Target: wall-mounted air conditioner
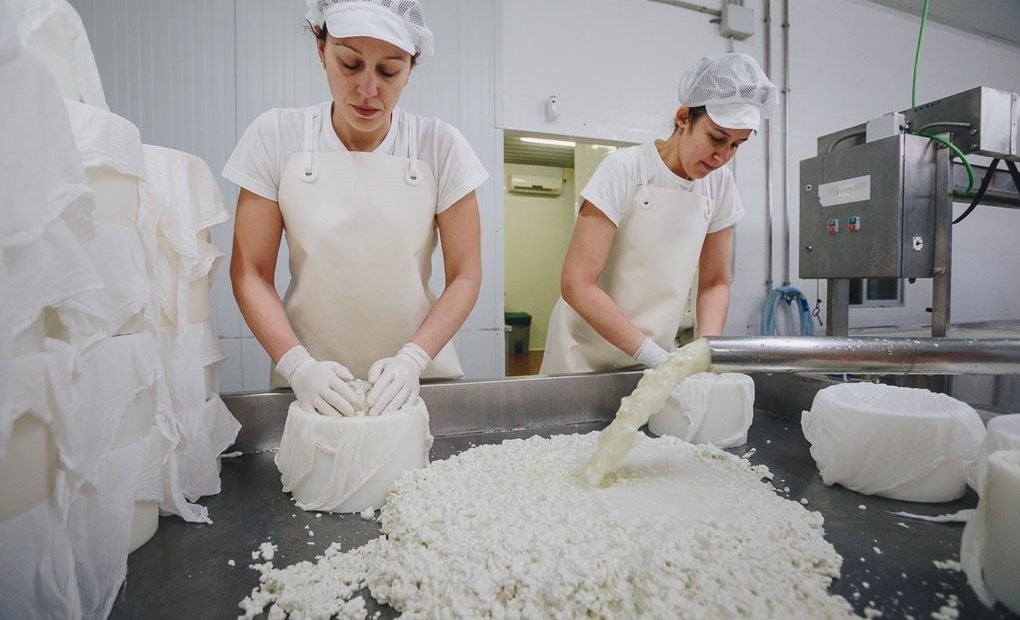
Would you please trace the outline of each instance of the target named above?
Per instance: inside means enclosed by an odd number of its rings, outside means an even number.
[[[510,175],[508,187],[510,192],[524,194],[555,196],[559,196],[562,191],[563,179],[562,170],[554,169],[558,172],[551,174],[535,174],[515,173]]]

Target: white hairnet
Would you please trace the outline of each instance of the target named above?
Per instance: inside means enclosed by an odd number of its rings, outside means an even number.
[[[687,71],[680,80],[678,92],[680,104],[692,107],[705,106],[709,116],[720,126],[732,129],[759,129],[761,119],[768,117],[778,104],[778,89],[768,78],[755,60],[750,56],[739,52],[703,57],[697,67]]]
[[[365,36],[385,41],[413,55],[420,53],[426,55],[433,55],[433,34],[425,23],[421,3],[417,0],[305,0],[308,7],[306,18],[314,26],[325,27],[331,36],[341,38]]]

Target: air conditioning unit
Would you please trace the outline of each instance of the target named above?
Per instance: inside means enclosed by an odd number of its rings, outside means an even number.
[[[509,191],[515,193],[536,195],[559,196],[562,191],[563,179],[561,170],[556,169],[558,172],[554,174],[532,174],[516,173],[510,175],[509,184]]]

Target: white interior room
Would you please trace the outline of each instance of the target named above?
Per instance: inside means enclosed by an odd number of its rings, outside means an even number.
[[[736,3],[753,11],[752,35],[739,39],[720,34],[719,0],[697,3],[656,0],[430,0],[426,7],[437,53],[417,67],[400,104],[408,110],[445,119],[462,131],[491,175],[478,194],[482,217],[484,280],[476,307],[454,340],[468,378],[500,377],[506,372],[504,311],[525,311],[532,315],[529,348],[540,349],[573,211],[583,175],[577,167],[545,166],[544,172],[561,178],[559,196],[539,196],[510,191],[509,178],[536,164],[504,163],[504,140],[531,135],[577,141],[579,149],[629,144],[667,137],[675,109],[678,77],[702,56],[734,50],[754,56],[782,91],[781,107],[769,125],[742,147],[731,164],[747,214],[737,225],[732,297],[725,334],[757,334],[763,301],[771,289],[786,284],[797,287],[825,317],[825,282],[798,278],[798,162],[816,155],[816,138],[911,106],[912,74],[919,21],[917,3],[888,0],[747,0]],[[302,0],[223,0],[170,3],[147,0],[72,0],[88,31],[111,110],[138,125],[143,141],[197,154],[218,174],[242,132],[257,115],[272,107],[302,106],[327,99],[329,95],[303,16]],[[1017,4],[1002,0],[962,5],[935,3],[924,36],[917,78],[917,102],[927,102],[977,86],[1020,92],[1020,42],[1015,33]],[[1009,267],[1020,262],[1020,245],[1012,239],[1020,216],[1012,209],[981,207],[953,230],[952,322],[958,323],[1020,319],[1020,284]],[[269,359],[244,323],[234,302],[225,268],[213,284],[211,321],[229,360],[219,369],[222,392],[259,391],[268,387]],[[930,324],[931,279],[904,284],[902,303],[851,309],[850,328],[888,327],[914,329]],[[213,243],[229,257],[232,233],[229,224],[213,230]],[[219,178],[228,207],[236,201],[237,187]],[[286,261],[280,261],[276,280],[281,291],[287,286]],[[780,332],[795,333],[794,319],[781,316]]]

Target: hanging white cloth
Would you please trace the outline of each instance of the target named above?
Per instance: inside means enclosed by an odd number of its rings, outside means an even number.
[[[0,617],[62,620],[81,618],[81,600],[77,583],[74,554],[61,509],[52,498],[10,520],[0,523],[0,557],[18,560],[0,562],[0,590],[5,594],[0,599]]]
[[[182,342],[187,328],[192,286],[203,286],[205,295],[223,255],[208,239],[207,230],[229,219],[220,191],[210,170],[203,160],[188,153],[144,144],[143,151],[146,163],[147,178],[141,185],[140,225],[143,231],[143,242],[152,261],[154,290],[158,309],[164,319],[177,328],[176,337],[178,343]]]
[[[171,408],[177,425],[180,441],[175,451],[180,487],[186,497],[192,501],[202,496],[216,494],[221,490],[217,457],[235,440],[240,425],[216,394],[209,397],[206,391],[206,367],[223,359],[223,354],[209,323],[189,324],[182,344],[177,344],[176,329],[172,327],[161,327],[159,337],[159,347],[164,361]]]
[[[65,338],[79,350],[85,349],[110,333],[109,322],[97,305],[94,293],[103,290],[104,284],[80,239],[61,218],[49,223],[40,237],[31,245],[8,249],[4,253],[8,268],[11,289],[18,293],[10,299],[11,328],[15,337],[37,321],[44,308],[54,308],[67,332]]]
[[[140,180],[145,178],[145,162],[139,130],[135,125],[126,119],[101,108],[70,100],[64,100],[82,166],[87,169],[105,166],[114,169],[119,173]]]
[[[139,333],[106,338],[89,351],[82,361],[74,385],[79,397],[88,407],[82,407],[78,414],[80,429],[79,439],[85,446],[85,460],[82,473],[87,482],[97,484],[99,466],[114,447],[118,429],[125,420],[125,416],[144,392],[152,393],[161,374],[155,340],[150,332]],[[139,417],[147,412],[150,425],[154,417],[155,399],[151,394],[141,405],[149,411],[139,412]],[[145,430],[140,437],[148,437],[149,431]]]
[[[76,350],[66,343],[55,339],[46,339],[43,350],[37,353],[17,357],[13,360],[9,392],[5,394],[4,408],[0,417],[0,459],[4,453],[14,420],[29,411],[51,428],[57,448],[60,471],[57,482],[63,491],[57,499],[67,499],[80,480],[85,470],[87,457],[80,439],[81,430],[78,416],[81,406],[81,400],[72,385],[72,373],[76,360]]]
[[[93,313],[106,318],[105,334],[117,333],[128,320],[141,312],[152,301],[151,277],[138,223],[139,199],[139,183],[146,172],[138,128],[128,121],[107,111],[81,103],[65,101],[82,164],[95,193],[95,237],[85,247],[105,286],[103,290],[86,296],[82,303],[91,308]],[[151,311],[147,313],[150,322],[154,322]]]
[[[194,155],[182,151],[146,144],[143,149],[146,164],[149,175],[146,180],[158,197],[162,197],[158,210],[159,230],[171,243],[178,253],[189,256],[195,252],[195,238],[198,233],[211,227],[228,221],[229,217],[217,182],[205,161]]]
[[[90,224],[92,192],[87,183],[73,137],[64,102],[57,90],[52,77],[43,65],[30,54],[20,54],[17,58],[0,66],[0,107],[4,112],[0,117],[0,131],[6,148],[0,149],[0,204],[4,204],[4,217],[0,219],[0,246],[6,249],[29,245],[42,236],[45,227],[63,215],[67,216],[68,224],[78,232],[88,228],[80,223]]]
[[[99,73],[88,37],[80,16],[66,0],[9,0],[17,23],[18,31],[27,50],[43,60],[56,79],[62,94],[65,98],[86,103],[102,109],[108,109]]]
[[[179,255],[165,237],[158,237],[157,242],[158,252],[154,279],[156,300],[161,314],[161,320],[175,327],[178,343],[182,340],[185,332],[189,329],[189,323],[195,320],[194,314],[205,313],[201,320],[207,320],[208,310],[208,295],[212,280],[222,260],[222,253],[213,244],[196,239],[190,256]],[[206,307],[201,307],[203,301]]]
[[[134,497],[144,457],[145,441],[139,441],[112,451],[104,458],[99,469],[96,482],[84,485],[69,510],[67,521],[68,534],[74,551],[76,576],[80,594],[82,617],[87,618],[106,618],[110,613],[118,591],[125,578],[134,507]]]

